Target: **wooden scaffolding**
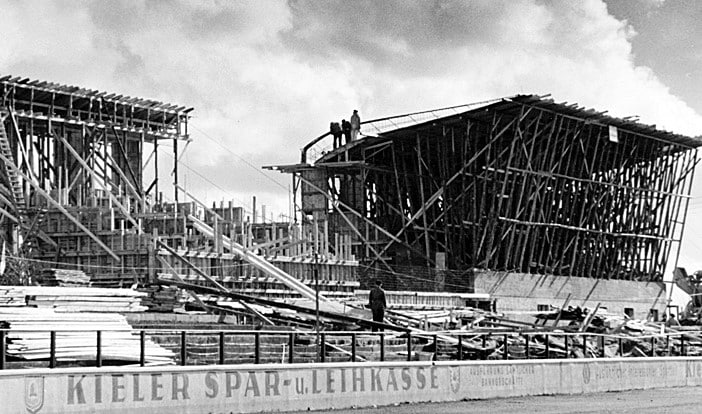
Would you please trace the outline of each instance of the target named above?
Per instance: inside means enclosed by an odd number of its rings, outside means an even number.
[[[356,269],[348,248],[331,253],[310,247],[316,242],[288,224],[244,220],[243,208],[224,204],[208,206],[197,200],[179,183],[179,160],[189,140],[188,121],[192,108],[53,83],[6,76],[0,79],[0,237],[7,247],[9,259],[22,267],[12,270],[24,275],[13,283],[28,283],[27,278],[42,268],[78,269],[90,274],[92,285],[111,286],[128,286],[134,283],[149,283],[163,276],[207,283],[202,274],[217,280],[221,285],[249,293],[289,296],[295,292],[270,274],[276,269],[258,269],[241,254],[233,254],[225,239],[240,244],[264,267],[266,257],[279,268],[310,284],[313,273],[318,274],[324,295],[349,296],[357,285],[355,273]],[[201,228],[212,229],[208,237]],[[165,192],[172,201],[163,201]]]
[[[626,119],[613,118],[596,111],[534,95],[520,95],[509,98],[370,121],[362,124],[361,139],[333,149],[329,134],[322,135],[304,148],[301,164],[271,167],[292,174],[298,216],[310,226],[327,226],[331,234],[347,235],[353,239],[353,252],[374,276],[409,274],[408,267],[417,271],[442,270],[460,286],[462,275],[477,269],[611,279],[660,281],[672,248],[680,245],[700,138],[692,138],[664,131]],[[436,283],[436,273],[426,277]]]

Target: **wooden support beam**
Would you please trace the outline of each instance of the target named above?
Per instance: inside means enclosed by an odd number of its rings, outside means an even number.
[[[78,227],[82,231],[90,237],[104,250],[118,262],[121,261],[119,257],[93,233],[87,228],[77,219],[66,210],[62,205],[58,203],[36,183],[23,173],[20,170],[14,163],[14,161],[9,159],[0,153],[0,159],[17,173],[30,183],[37,193],[41,195],[51,205],[58,210]]]
[[[63,137],[52,132],[52,135],[62,143],[63,143],[65,147],[92,177],[97,180],[99,178],[97,175],[70,144]],[[139,224],[131,215],[127,208],[123,206],[110,190],[106,191],[108,196],[122,213],[128,221],[132,224],[139,234],[143,234],[143,230]]]
[[[215,280],[214,279],[205,274],[205,273],[177,253],[171,250],[171,256],[186,264],[190,268],[194,270],[198,275],[204,278],[211,283]],[[245,302],[240,300],[239,302],[245,309],[253,314],[263,322],[268,325],[275,325],[273,322],[258,311]],[[184,281],[172,266],[164,259],[162,257],[156,256],[159,261],[162,264],[167,267],[176,280],[181,283],[185,283]],[[209,310],[210,306],[204,304],[200,298],[191,290],[187,290],[191,297],[203,308]],[[215,286],[220,289],[221,289],[223,294],[231,292],[230,290],[214,281]],[[159,241],[162,247],[167,245]]]

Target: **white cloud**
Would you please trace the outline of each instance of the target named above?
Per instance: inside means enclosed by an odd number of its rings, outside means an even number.
[[[290,177],[254,171],[230,151],[256,165],[297,162],[301,146],[324,131],[330,120],[349,116],[352,109],[359,108],[364,119],[521,93],[552,93],[557,100],[575,102],[620,116],[640,115],[642,121],[694,136],[702,133],[702,118],[665,86],[650,69],[634,65],[631,42],[635,29],[609,15],[605,4],[598,0],[555,2],[525,0],[464,2],[460,1],[327,1],[177,1],[43,2],[40,7],[30,2],[0,0],[0,72],[78,85],[193,106],[193,139],[186,159],[192,168],[202,171],[225,192],[182,168],[194,192],[217,199],[233,197],[248,201],[253,193],[260,193],[259,201],[286,212],[287,195],[273,180],[287,188]],[[229,152],[212,142],[207,135],[224,144]]]

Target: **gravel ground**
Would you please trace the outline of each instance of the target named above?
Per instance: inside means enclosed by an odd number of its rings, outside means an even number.
[[[314,412],[330,412],[336,414],[357,414],[361,413],[374,414],[382,413],[437,414],[490,413],[531,413],[550,414],[573,413],[631,413],[642,414],[677,413],[702,413],[702,387],[689,387],[685,388],[672,388],[571,395],[523,397],[487,400],[440,403],[405,404],[387,407],[325,411]]]

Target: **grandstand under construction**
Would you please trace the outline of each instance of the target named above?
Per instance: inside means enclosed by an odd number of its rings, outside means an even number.
[[[349,296],[358,285],[355,278],[355,264],[342,239],[333,253],[325,250],[287,223],[258,221],[256,212],[245,217],[243,208],[232,203],[207,205],[198,200],[179,183],[179,160],[190,137],[187,124],[192,108],[47,82],[6,76],[0,78],[0,223],[8,257],[8,268],[4,276],[6,283],[25,284],[43,268],[77,269],[89,274],[93,286],[129,286],[135,283],[146,284],[162,277],[202,284],[207,282],[202,275],[212,278],[218,284],[244,293],[286,297],[292,293],[285,282],[270,276],[277,271],[264,260],[254,260],[270,257],[270,262],[310,284],[312,268],[316,269],[323,295]]]
[[[304,147],[300,164],[268,167],[292,174],[296,219],[292,222],[259,222],[233,203],[208,205],[193,197],[179,182],[179,160],[190,137],[187,126],[192,108],[57,84],[8,76],[0,78],[0,223],[8,259],[5,282],[25,283],[42,268],[79,269],[89,274],[92,285],[113,286],[147,284],[160,278],[233,288],[244,293],[283,297],[293,294],[313,297],[310,287],[316,279],[324,296],[348,297],[370,280],[383,279],[390,290],[486,293],[502,299],[502,309],[521,310],[559,304],[572,294],[584,307],[600,300],[612,307],[648,312],[665,306],[662,279],[669,259],[681,242],[699,140],[627,120],[530,94],[367,121],[362,125],[360,138],[334,149],[330,134],[323,134]]]
[[[612,118],[604,113],[534,95],[519,96],[368,121],[362,125],[360,139],[334,149],[329,133],[312,140],[303,150],[300,164],[270,167],[293,175],[299,219],[309,227],[329,229],[329,233],[351,237],[352,251],[364,267],[360,282],[381,277],[389,287],[431,290],[482,291],[498,295],[509,284],[515,297],[520,283],[526,296],[545,283],[553,288],[534,300],[542,304],[563,296],[564,284],[583,283],[584,295],[620,293],[622,297],[641,297],[643,312],[663,305],[663,274],[672,251],[680,245],[698,148],[702,140],[664,131],[626,119]],[[622,281],[615,290],[607,280]],[[631,292],[641,286],[646,292]]]

